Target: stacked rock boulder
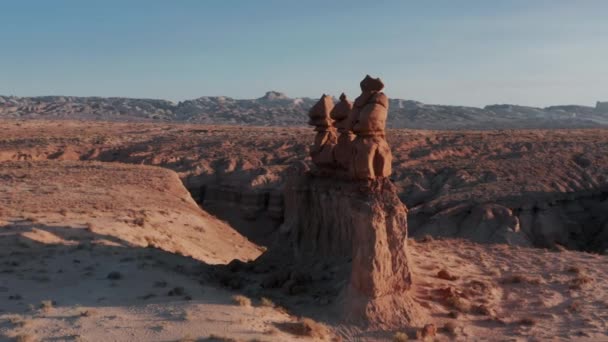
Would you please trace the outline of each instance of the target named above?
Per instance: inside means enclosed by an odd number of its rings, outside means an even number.
[[[310,153],[313,162],[319,170],[331,168],[338,174],[354,180],[371,180],[390,176],[392,156],[390,148],[385,138],[385,130],[388,111],[388,98],[382,91],[385,84],[378,78],[373,78],[368,75],[360,82],[361,93],[352,104],[343,93],[340,97],[340,101],[334,106],[331,97],[324,94],[316,105],[312,107],[309,113],[310,120],[309,124],[316,127],[317,134]],[[341,134],[336,138],[336,130]]]
[[[347,175],[350,168],[351,167],[352,143],[355,138],[355,136],[352,130],[352,122],[353,120],[351,115],[353,106],[353,103],[349,101],[343,92],[340,97],[340,100],[333,109],[330,114],[336,128],[339,134],[336,145],[333,150],[333,157],[336,165],[336,169],[345,176]]]
[[[377,178],[388,177],[392,171],[391,167],[392,157],[390,148],[385,138],[385,130],[388,111],[388,97],[382,92],[384,85],[379,78],[374,79],[368,75],[361,81],[360,85],[362,93],[354,102],[353,113],[353,124],[352,129],[356,137],[353,143],[351,171],[353,178],[358,179],[373,179]]]
[[[331,169],[335,167],[335,164],[333,156],[333,149],[337,142],[336,130],[333,124],[333,119],[329,116],[334,106],[332,97],[324,94],[318,102],[313,106],[309,112],[309,125],[315,126],[315,130],[317,133],[315,137],[314,143],[311,149],[310,154],[313,161],[320,169],[330,168]]]

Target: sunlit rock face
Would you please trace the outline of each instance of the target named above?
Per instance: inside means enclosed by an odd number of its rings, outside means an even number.
[[[310,155],[314,164],[321,169],[335,169],[335,164],[333,156],[333,149],[337,142],[337,136],[335,127],[333,126],[334,120],[329,116],[334,106],[332,97],[324,94],[318,102],[313,106],[309,112],[309,125],[314,126],[317,133],[313,144],[310,150]]]

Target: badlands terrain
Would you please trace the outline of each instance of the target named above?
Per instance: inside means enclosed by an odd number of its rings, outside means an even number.
[[[90,121],[0,120],[0,298],[0,339],[33,340],[128,341],[255,340],[270,341],[309,340],[364,340],[375,341],[424,338],[421,326],[390,330],[369,330],[334,320],[325,310],[335,298],[328,296],[316,298],[314,293],[273,290],[261,292],[219,281],[215,275],[229,272],[246,278],[233,259],[245,262],[257,258],[275,243],[283,218],[282,188],[287,175],[307,163],[308,147],[314,135],[311,128],[257,127],[156,123],[115,123]],[[413,268],[413,297],[437,331],[432,340],[570,340],[599,341],[608,339],[608,256],[603,254],[608,248],[608,133],[603,129],[569,130],[431,131],[393,129],[386,136],[394,155],[392,177],[401,199],[409,207],[411,261]]]
[[[224,96],[207,96],[175,103],[167,100],[122,98],[55,96],[31,97],[0,96],[0,118],[57,119],[80,119],[118,121],[157,121],[208,124],[269,126],[302,126],[306,124],[306,112],[318,100],[309,98],[291,98],[281,92],[269,91],[262,97],[255,99],[236,99]],[[390,100],[389,113],[387,127],[393,128],[438,129],[470,129],[577,128],[608,127],[608,104],[604,102],[597,102],[596,106],[567,105],[551,106],[545,108],[505,104],[489,105],[482,108],[476,107],[424,104],[417,101],[394,98]]]

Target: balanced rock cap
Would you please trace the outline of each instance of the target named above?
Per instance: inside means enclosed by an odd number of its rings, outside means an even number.
[[[366,76],[360,83],[360,86],[362,91],[380,91],[384,88],[384,84],[380,78],[372,78],[371,76],[367,75]]]
[[[332,119],[339,121],[344,119],[347,118],[353,106],[353,103],[349,101],[344,93],[342,93],[340,97],[340,102],[337,103],[333,109],[330,114]]]
[[[309,118],[329,118],[331,112],[334,107],[333,100],[331,96],[323,94],[318,102],[310,109],[309,114]]]

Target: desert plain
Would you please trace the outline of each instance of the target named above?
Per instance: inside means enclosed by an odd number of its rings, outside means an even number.
[[[424,313],[424,324],[388,329],[367,329],[338,320],[326,310],[336,298],[330,293],[316,293],[316,288],[303,286],[258,289],[246,283],[254,278],[240,266],[261,256],[281,238],[277,233],[285,219],[282,191],[288,174],[309,161],[308,152],[314,134],[310,128],[223,126],[213,125],[52,120],[1,120],[0,133],[0,339],[24,341],[49,340],[100,341],[252,341],[331,340],[393,341],[413,340],[506,341],[561,340],[602,341],[608,336],[608,130],[596,129],[464,131],[388,130],[387,139],[394,155],[392,180],[402,202],[408,206],[409,235],[408,248],[412,266],[412,297]],[[332,282],[332,269],[319,276],[320,282]],[[226,281],[216,274],[235,274]]]

